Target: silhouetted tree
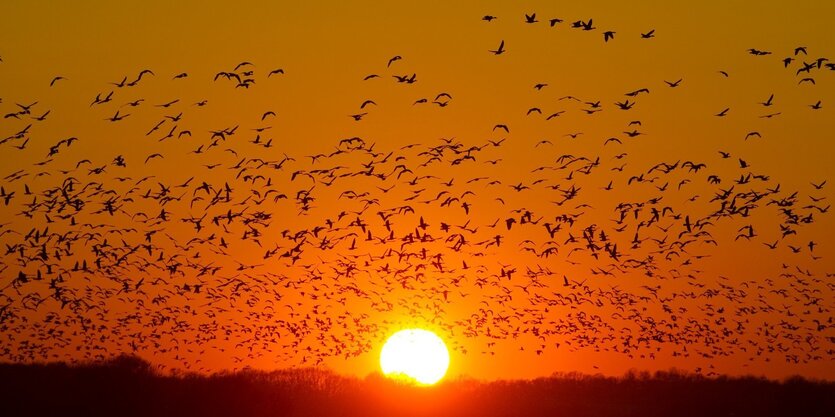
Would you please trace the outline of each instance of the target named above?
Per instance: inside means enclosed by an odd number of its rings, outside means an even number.
[[[447,381],[432,387],[422,388],[387,379],[376,373],[363,379],[340,376],[330,371],[310,368],[265,372],[250,370],[204,376],[195,374],[165,375],[157,373],[149,363],[136,357],[120,356],[104,363],[72,366],[60,363],[25,365],[0,363],[0,416],[242,416],[434,416],[569,416],[573,417],[654,416],[830,416],[835,408],[835,383],[792,377],[781,382],[754,377],[705,377],[674,370],[653,373],[631,371],[619,378],[585,375],[573,373],[529,380],[481,382],[472,380]]]

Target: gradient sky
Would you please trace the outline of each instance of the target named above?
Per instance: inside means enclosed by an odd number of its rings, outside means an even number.
[[[375,370],[382,340],[400,327],[419,326],[437,331],[453,349],[450,373],[488,379],[528,377],[575,371],[610,374],[675,367],[691,371],[834,377],[832,218],[827,209],[833,198],[832,170],[835,75],[825,60],[807,72],[796,72],[821,57],[832,57],[834,5],[824,1],[789,6],[782,2],[642,2],[424,2],[420,4],[377,2],[255,2],[241,7],[187,2],[86,2],[82,5],[7,1],[0,5],[5,22],[0,29],[0,112],[0,169],[4,193],[16,193],[0,209],[0,241],[8,251],[0,259],[0,359],[13,361],[89,359],[131,351],[165,367],[209,371],[249,366],[268,369],[320,363],[342,372],[364,375]],[[714,217],[721,203],[711,199],[733,186],[730,200],[750,201],[750,210]],[[618,244],[619,260],[575,242],[591,226],[596,244]],[[70,177],[76,197],[89,203],[82,209],[68,208],[58,196]],[[216,75],[222,71],[255,80],[247,89]],[[557,225],[559,216],[577,217],[550,237],[544,222]],[[436,241],[402,245],[414,232],[431,234]],[[207,208],[208,200],[229,185],[231,198]],[[146,69],[153,71],[132,87],[117,87]],[[50,148],[71,136],[79,139],[49,157]],[[571,28],[574,21],[593,19],[594,31]],[[116,214],[94,213],[115,197]],[[701,218],[709,235],[686,229]],[[453,250],[456,233],[466,237],[467,246]],[[187,220],[207,214],[199,231]],[[415,83],[397,83],[395,77],[415,74]],[[572,187],[581,189],[576,198],[560,202]],[[706,164],[700,171],[687,170],[685,161]],[[357,175],[373,167],[386,178]],[[628,99],[636,106],[622,111],[614,104]],[[674,167],[668,174],[652,168],[662,162]],[[89,103],[113,91],[111,103]],[[379,211],[393,215],[389,232]],[[547,246],[559,247],[553,256],[540,256]],[[634,203],[617,223],[623,202]],[[506,53],[491,54],[504,40]],[[121,154],[127,167],[111,164]],[[653,222],[651,207],[664,213]],[[118,110],[125,120],[108,121]],[[210,132],[227,130],[222,141]],[[87,261],[87,272],[72,266]],[[305,210],[304,195],[315,198]],[[524,23],[535,12],[538,23]]]

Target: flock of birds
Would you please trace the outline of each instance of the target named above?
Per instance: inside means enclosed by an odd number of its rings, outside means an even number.
[[[211,350],[242,366],[267,358],[284,365],[318,364],[329,358],[355,356],[373,350],[390,329],[408,321],[435,328],[462,353],[493,356],[499,342],[539,355],[554,349],[607,351],[644,359],[663,355],[807,363],[835,358],[834,273],[816,271],[828,251],[803,233],[829,212],[827,179],[816,180],[804,189],[788,189],[743,156],[719,149],[707,161],[673,157],[647,165],[630,162],[632,141],[640,140],[651,121],[633,120],[579,154],[564,153],[549,138],[534,143],[513,135],[513,125],[489,122],[487,139],[434,138],[401,146],[357,136],[334,139],[332,150],[310,155],[291,155],[270,132],[281,119],[273,110],[241,115],[238,124],[207,128],[188,121],[216,104],[208,98],[152,98],[146,82],[164,83],[168,95],[189,73],[161,74],[149,69],[104,84],[79,114],[91,113],[134,149],[117,148],[107,159],[75,154],[79,142],[96,141],[81,130],[52,141],[44,132],[55,112],[36,97],[1,102],[0,153],[4,162],[0,179],[0,358],[12,362],[97,360],[122,352],[173,359],[185,369],[211,369],[202,359]],[[529,117],[556,118],[567,112],[628,114],[650,92],[641,87],[613,100],[555,96],[562,109],[546,115],[538,106],[519,110]],[[205,82],[247,90],[268,83],[291,82],[292,71],[241,62]],[[749,50],[764,65],[782,65],[805,86],[835,69],[826,58],[808,59],[807,48],[799,47],[781,61],[770,61],[768,50]],[[766,276],[747,276],[731,265],[717,273],[703,264],[725,249],[781,259],[782,268]],[[357,83],[416,84],[417,74],[395,72],[406,60],[396,55]],[[506,150],[523,147],[551,161],[539,166],[516,165],[500,174]],[[413,106],[449,107],[455,94],[444,92],[405,100]],[[360,124],[379,104],[367,98],[347,116]],[[60,75],[46,81],[57,95],[74,77]],[[569,25],[576,30],[596,31],[592,18]],[[503,40],[492,52],[501,60],[509,50]],[[526,24],[540,23],[534,12],[519,19]],[[531,88],[546,95],[550,86],[542,81]],[[755,105],[770,111],[774,95]],[[601,31],[605,42],[615,41],[615,31]],[[679,88],[680,79],[663,83],[664,88]],[[650,43],[656,32],[650,30],[639,35]],[[13,161],[24,161],[25,167],[9,171]],[[780,117],[781,110],[764,113],[763,118]],[[552,27],[565,23],[557,18],[546,21]],[[820,99],[805,111],[821,110]],[[584,134],[575,130],[565,136],[575,139]],[[753,130],[744,140],[761,137]],[[485,25],[498,18],[484,15]],[[714,116],[728,116],[729,107]]]

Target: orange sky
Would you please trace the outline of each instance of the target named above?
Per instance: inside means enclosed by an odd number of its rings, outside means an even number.
[[[827,23],[835,6],[821,2],[789,7],[780,2],[748,6],[733,4],[478,2],[414,4],[372,2],[228,5],[86,2],[85,6],[4,1],[0,71],[0,186],[0,248],[0,359],[13,361],[86,359],[132,351],[166,367],[208,371],[249,366],[267,369],[321,363],[342,372],[363,375],[375,370],[382,340],[400,327],[419,326],[437,331],[453,349],[450,374],[490,379],[528,377],[574,371],[619,375],[629,368],[833,377],[833,327],[832,184],[820,184],[831,178],[833,74],[828,57],[835,39]],[[594,30],[572,29],[572,22],[590,19]],[[492,54],[504,40],[506,52]]]

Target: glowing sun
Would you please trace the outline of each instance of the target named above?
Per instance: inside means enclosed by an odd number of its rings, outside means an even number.
[[[421,329],[406,329],[397,332],[389,337],[382,349],[380,357],[380,363],[382,371],[386,376],[398,378],[405,378],[423,385],[430,385],[439,381],[446,373],[449,363],[449,353],[442,339],[432,332]]]

